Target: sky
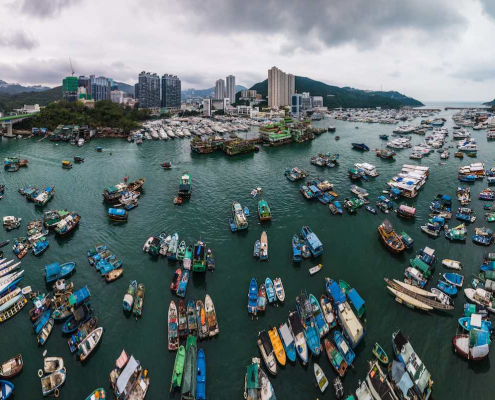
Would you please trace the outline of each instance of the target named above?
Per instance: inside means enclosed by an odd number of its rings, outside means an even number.
[[[181,78],[183,90],[190,88],[202,89],[214,86],[216,80],[231,74],[236,76],[236,83],[248,87],[267,78],[267,70],[273,66],[299,76],[304,76],[333,85],[373,90],[395,90],[422,101],[487,101],[495,98],[495,0],[208,0],[0,0],[0,79],[12,84],[59,86],[64,77],[71,75],[70,56],[76,75],[101,75],[131,84],[135,83],[140,71],[175,74]]]

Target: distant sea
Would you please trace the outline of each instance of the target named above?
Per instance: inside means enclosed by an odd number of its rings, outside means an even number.
[[[439,107],[473,107],[487,107],[482,105],[485,102],[490,100],[488,100],[484,101],[465,102],[459,101],[435,101],[425,102],[425,104],[424,108]]]

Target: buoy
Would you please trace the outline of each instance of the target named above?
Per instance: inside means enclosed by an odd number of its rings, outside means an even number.
[[[44,370],[40,369],[38,371],[38,376],[41,378],[43,375],[43,371]]]
[[[47,351],[46,349],[43,353],[43,357],[45,357],[47,353]]]
[[[54,393],[54,397],[57,398],[58,398],[59,394],[59,389],[57,388],[55,388]]]

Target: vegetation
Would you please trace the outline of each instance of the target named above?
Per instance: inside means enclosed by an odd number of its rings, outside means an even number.
[[[310,78],[295,76],[295,85],[297,93],[308,92],[313,96],[323,96],[324,107],[335,108],[341,107],[346,108],[372,108],[376,107],[389,108],[398,108],[404,106],[422,106],[422,103],[397,92],[371,92],[347,87],[341,88],[310,79]],[[255,90],[265,98],[268,93],[268,81],[266,80],[256,84],[250,89]]]
[[[25,121],[17,125],[16,128],[21,128],[21,124],[26,124],[23,128],[38,127],[45,127],[51,130],[55,129],[58,125],[88,125],[94,127],[104,127],[121,129],[127,132],[137,127],[137,122],[150,118],[148,110],[125,108],[110,101],[97,101],[94,108],[85,107],[82,102],[72,102],[60,101],[48,105],[34,118]]]
[[[21,108],[26,104],[32,105],[37,103],[41,106],[45,106],[51,103],[62,99],[62,90],[60,86],[49,90],[37,92],[27,92],[16,94],[0,93],[0,111],[4,111],[6,113],[10,112],[15,109]]]
[[[483,103],[482,105],[488,106],[492,106],[492,108],[495,108],[495,99],[489,102]]]

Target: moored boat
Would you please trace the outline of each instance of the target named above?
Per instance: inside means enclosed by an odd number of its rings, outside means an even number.
[[[16,375],[22,371],[24,365],[23,361],[22,356],[21,354],[18,354],[0,365],[0,377],[3,378],[10,378]]]
[[[78,346],[78,353],[80,361],[82,362],[86,361],[101,341],[104,331],[105,330],[101,327],[95,329],[90,333],[86,337]]]
[[[322,394],[328,386],[328,380],[320,366],[315,362],[314,365],[314,372],[317,383],[318,386]]]
[[[329,339],[325,339],[324,344],[326,353],[331,365],[337,374],[342,377],[345,375],[348,366],[347,363],[342,355],[331,342]]]
[[[266,366],[267,370],[273,375],[277,375],[277,365],[275,359],[274,352],[270,338],[267,332],[264,330],[259,333],[257,343]]]
[[[309,353],[308,355],[308,350],[307,345],[304,334],[304,329],[301,320],[296,312],[290,312],[288,320],[290,328],[292,332],[295,339],[295,347],[298,355],[303,363],[303,364],[307,364]]]
[[[171,351],[176,351],[179,347],[178,323],[177,308],[174,301],[172,300],[169,305],[168,314],[168,349]]]
[[[130,283],[130,284],[126,293],[124,297],[123,304],[124,311],[131,312],[133,307],[135,294],[137,289],[137,281],[135,280]]]
[[[144,302],[145,292],[145,286],[143,283],[139,283],[135,296],[134,304],[133,309],[133,314],[134,314],[136,318],[142,316],[142,311]]]

